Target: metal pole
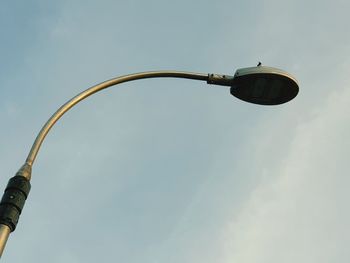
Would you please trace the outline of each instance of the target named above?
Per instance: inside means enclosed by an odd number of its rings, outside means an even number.
[[[11,230],[7,225],[0,224],[0,258],[2,254],[5,247],[7,241],[9,237]]]
[[[39,133],[30,151],[26,160],[26,163],[31,166],[36,158],[37,154],[42,143],[47,134],[52,127],[68,110],[81,101],[95,93],[102,90],[115,85],[125,82],[142,79],[149,78],[163,78],[165,77],[182,78],[207,81],[208,79],[208,74],[194,73],[187,72],[169,71],[156,71],[150,72],[137,73],[119,77],[103,82],[88,89],[82,92],[67,102],[63,105],[54,113],[43,127]]]
[[[1,256],[10,233],[14,231],[17,225],[18,219],[30,190],[31,169],[40,148],[46,136],[55,123],[71,108],[81,101],[97,92],[107,88],[118,84],[135,80],[151,78],[166,78],[164,77],[179,78],[207,81],[208,84],[213,84],[225,86],[230,86],[234,77],[230,76],[217,74],[209,74],[174,71],[152,71],[150,72],[137,73],[119,77],[103,82],[84,91],[74,97],[59,108],[49,119],[42,128],[36,138],[28,155],[25,163],[17,173],[15,177],[11,178],[5,192],[0,204],[0,258]]]

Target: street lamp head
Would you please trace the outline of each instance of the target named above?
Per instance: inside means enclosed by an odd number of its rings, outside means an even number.
[[[242,100],[253,103],[263,105],[278,105],[289,101],[298,95],[299,88],[296,79],[288,73],[280,69],[262,66],[256,66],[258,67],[243,68],[237,70],[232,81],[230,92],[232,95]]]

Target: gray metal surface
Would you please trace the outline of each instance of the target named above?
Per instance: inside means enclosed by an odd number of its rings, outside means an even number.
[[[2,254],[4,249],[9,236],[11,231],[9,227],[5,225],[0,224],[0,258]]]
[[[40,148],[46,136],[55,123],[70,109],[74,106],[81,101],[97,92],[112,86],[122,83],[126,82],[140,79],[155,78],[163,78],[167,77],[176,78],[181,78],[197,80],[208,81],[208,74],[195,73],[175,71],[154,71],[148,72],[138,73],[127,75],[108,80],[92,87],[82,92],[67,102],[58,109],[49,119],[42,128],[36,138],[29,153],[25,163],[18,171],[17,175],[26,177],[29,181],[31,178],[31,169]],[[0,224],[0,258],[3,252],[7,241],[11,232],[10,228],[8,226]]]
[[[34,162],[41,145],[47,134],[52,127],[68,110],[81,101],[86,98],[97,92],[120,83],[126,82],[139,79],[168,77],[175,78],[183,78],[190,79],[208,81],[208,74],[195,73],[174,71],[153,71],[149,72],[137,73],[119,77],[103,82],[88,89],[82,92],[70,100],[58,109],[50,118],[43,127],[39,133],[30,151],[26,160],[26,164],[32,166]]]

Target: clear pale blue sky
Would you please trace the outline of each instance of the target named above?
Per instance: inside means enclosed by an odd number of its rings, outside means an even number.
[[[237,68],[255,66],[258,62],[287,70],[299,80],[301,91],[297,98],[288,104],[275,107],[263,107],[245,103],[233,98],[227,88],[211,86],[195,81],[167,79],[147,80],[124,84],[97,94],[80,104],[61,119],[46,138],[33,169],[32,190],[17,229],[11,236],[1,262],[33,262],[72,263],[81,262],[206,263],[349,262],[350,223],[348,177],[350,120],[350,36],[348,32],[350,3],[346,1],[276,1],[184,1],[135,0],[125,1],[2,1],[0,8],[0,122],[0,186],[4,189],[7,182],[22,164],[38,131],[51,114],[64,102],[90,86],[116,76],[140,71],[169,69],[232,74]]]

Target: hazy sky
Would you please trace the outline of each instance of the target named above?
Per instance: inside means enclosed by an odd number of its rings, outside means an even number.
[[[277,107],[262,107],[240,101],[231,96],[228,89],[190,80],[166,79],[144,80],[120,85],[95,95],[77,106],[61,119],[48,135],[33,167],[32,189],[16,231],[11,235],[1,262],[54,263],[98,262],[161,263],[271,263],[350,262],[349,160],[350,152],[350,66],[349,1],[296,0],[242,1],[190,1],[186,0],[168,1],[152,0],[46,1],[42,0],[6,1],[0,3],[0,124],[0,185],[2,189],[23,163],[40,128],[53,112],[66,101],[88,87],[116,76],[142,71],[167,69],[232,74],[238,68],[254,66],[260,61],[265,65],[282,68],[293,74],[300,83],[300,94],[291,102]]]

